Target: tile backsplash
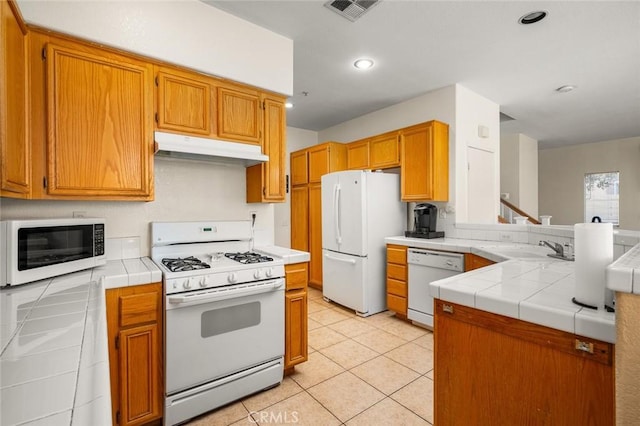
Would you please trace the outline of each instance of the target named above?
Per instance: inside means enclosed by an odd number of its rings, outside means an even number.
[[[446,236],[452,238],[519,243],[538,245],[541,240],[562,244],[574,244],[574,231],[573,226],[555,225],[546,226],[542,225],[484,224],[475,224],[459,223],[446,227]],[[618,258],[640,242],[640,231],[614,230],[614,260]]]

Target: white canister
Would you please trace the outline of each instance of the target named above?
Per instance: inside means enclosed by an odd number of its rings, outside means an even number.
[[[575,300],[582,304],[604,309],[605,304],[611,306],[614,292],[606,288],[606,268],[613,260],[613,225],[609,223],[579,223],[574,226],[575,274]]]

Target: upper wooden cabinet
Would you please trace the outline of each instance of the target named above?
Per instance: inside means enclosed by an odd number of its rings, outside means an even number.
[[[297,151],[290,154],[290,165],[291,185],[294,186],[308,183],[308,154],[306,148],[305,150]]]
[[[153,70],[151,64],[85,46],[49,43],[46,47],[47,97],[47,158],[48,193],[54,195],[115,199],[131,197],[137,199],[151,200],[153,196]]]
[[[370,169],[370,150],[369,139],[365,139],[353,142],[346,145],[347,149],[347,169],[351,170],[358,169]]]
[[[15,2],[0,1],[0,8],[0,162],[1,176],[0,195],[9,197],[22,198],[28,198],[30,191],[30,152],[27,134],[27,56],[26,46],[27,30]]]
[[[211,78],[193,73],[188,73],[169,68],[156,67],[157,103],[157,129],[190,134],[201,137],[213,137],[215,133],[215,122],[211,108],[212,104],[213,92]]]
[[[259,202],[285,202],[285,166],[286,136],[286,116],[284,104],[284,100],[265,96],[262,103],[264,110],[264,126],[263,153],[269,156],[268,162],[246,168],[247,203]]]
[[[218,136],[221,138],[239,142],[257,144],[261,143],[261,133],[262,123],[261,102],[260,93],[256,90],[246,87],[226,84],[217,88],[218,126]]]
[[[396,167],[400,166],[400,157],[399,132],[396,131],[379,135],[370,139],[369,146],[370,168],[373,169],[380,169]]]
[[[448,125],[437,121],[431,121],[426,123],[406,128],[400,131],[401,169],[401,195],[402,201],[448,201],[449,185],[449,150]]]
[[[309,183],[320,183],[322,175],[332,172],[346,170],[346,145],[341,143],[333,142],[325,142],[325,143],[308,148],[308,171]]]

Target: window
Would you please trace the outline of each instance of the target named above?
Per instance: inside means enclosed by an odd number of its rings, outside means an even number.
[[[585,175],[584,185],[585,203],[585,222],[597,221],[596,218],[600,218],[602,222],[607,222],[619,225],[619,172],[605,172],[603,173],[589,173]]]

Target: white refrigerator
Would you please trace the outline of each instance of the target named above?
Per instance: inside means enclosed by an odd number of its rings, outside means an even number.
[[[323,297],[354,310],[361,316],[368,316],[386,310],[386,256],[385,237],[403,235],[406,219],[406,205],[400,201],[399,174],[359,171],[343,171],[323,175],[321,179],[323,270]]]

